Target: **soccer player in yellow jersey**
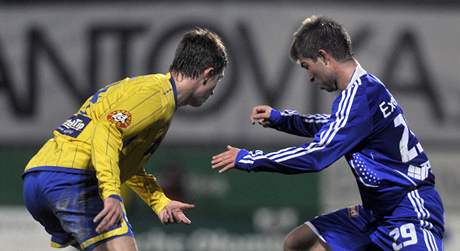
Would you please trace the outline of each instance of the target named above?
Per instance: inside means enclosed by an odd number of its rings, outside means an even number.
[[[222,78],[228,61],[225,47],[218,35],[206,29],[197,28],[184,35],[177,48],[170,70],[167,74],[154,74],[125,79],[102,88],[86,100],[79,110],[53,131],[53,135],[30,161],[25,168],[23,194],[26,207],[35,219],[42,224],[50,235],[53,247],[64,247],[70,245],[82,250],[138,250],[131,227],[127,219],[120,194],[120,187],[124,182],[143,199],[158,216],[162,224],[173,223],[191,224],[182,210],[194,207],[193,205],[169,199],[158,184],[154,176],[146,172],[144,165],[155,151],[166,134],[172,118],[177,108],[184,105],[200,106],[209,98],[217,84]]]

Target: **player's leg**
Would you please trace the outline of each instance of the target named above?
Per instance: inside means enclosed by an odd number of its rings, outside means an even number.
[[[399,206],[394,209],[391,216],[385,224],[381,224],[371,236],[374,242],[385,249],[407,251],[425,250],[430,251],[443,251],[443,246],[442,241],[444,230],[444,223],[443,216],[444,212],[439,194],[431,187],[423,187],[410,191],[405,198],[401,201]]]
[[[422,226],[415,222],[409,222],[390,222],[384,226],[379,226],[377,230],[370,237],[381,247],[385,250],[412,251],[420,251],[424,250],[429,251],[443,251],[442,237],[438,236],[434,231],[426,226]]]
[[[101,245],[101,249],[120,246],[123,250],[137,250],[134,241],[132,229],[124,212],[122,219],[107,230],[101,233],[96,232],[95,230],[98,223],[93,222],[94,217],[103,209],[103,202],[99,196],[98,182],[95,176],[90,174],[78,174],[60,173],[56,172],[51,174],[48,179],[51,187],[44,189],[48,191],[46,195],[47,202],[53,210],[54,215],[58,218],[63,229],[73,237],[78,243],[82,250],[93,250]],[[108,250],[120,250],[118,249],[105,249]],[[127,247],[134,247],[130,249]]]
[[[24,176],[23,193],[24,201],[27,209],[34,219],[40,223],[51,236],[51,247],[62,248],[70,245],[78,247],[78,245],[72,235],[63,229],[58,218],[54,214],[53,210],[49,206],[46,200],[46,196],[43,192],[43,184],[47,184],[47,176],[46,172],[30,172]]]
[[[374,246],[369,236],[374,229],[373,226],[373,219],[369,212],[360,206],[355,206],[343,209],[327,214],[319,216],[304,224],[309,228],[299,227],[300,236],[305,236],[304,245],[311,245],[311,248],[319,248],[319,250],[350,251],[365,251],[370,250],[374,251],[381,250]],[[313,232],[316,237],[311,237]],[[302,249],[305,250],[317,250],[315,249]],[[303,244],[299,240],[298,243]]]
[[[283,250],[286,251],[322,251],[331,250],[327,246],[311,228],[308,224],[304,224],[299,226],[291,231],[286,237],[283,244]]]
[[[93,251],[138,251],[138,249],[134,238],[130,236],[122,236],[117,238],[108,241],[99,245],[95,248],[94,247]]]

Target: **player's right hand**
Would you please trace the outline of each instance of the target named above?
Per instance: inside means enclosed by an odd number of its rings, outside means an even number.
[[[123,216],[123,211],[121,203],[118,199],[111,197],[109,197],[104,200],[104,207],[102,211],[98,213],[94,219],[93,218],[93,222],[99,222],[96,228],[96,232],[100,233],[105,231],[107,230],[112,226],[121,220]]]
[[[270,121],[269,120],[272,109],[273,108],[267,105],[257,105],[252,108],[251,116],[250,119],[252,124],[258,123],[259,124],[265,127],[269,126],[270,125]]]
[[[177,223],[187,224],[191,224],[191,220],[185,215],[183,211],[187,209],[195,208],[193,204],[184,203],[179,201],[172,200],[161,210],[158,216],[162,224]]]

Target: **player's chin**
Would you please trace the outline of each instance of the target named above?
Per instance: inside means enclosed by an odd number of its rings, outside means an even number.
[[[190,106],[195,107],[199,107],[204,103],[202,102],[198,102],[194,101],[196,102],[192,102],[191,101]]]
[[[196,107],[202,106],[206,101],[208,99],[204,98],[202,99],[196,99],[191,102],[190,103],[191,106]]]
[[[320,89],[328,92],[333,92],[338,90],[334,87],[333,87],[326,85],[322,85],[324,86],[320,86]]]

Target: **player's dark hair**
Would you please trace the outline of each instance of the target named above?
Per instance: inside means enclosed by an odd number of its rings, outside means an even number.
[[[344,61],[349,59],[353,56],[352,53],[351,37],[341,24],[327,17],[321,16],[312,16],[303,20],[302,24],[294,34],[294,36],[290,51],[290,55],[292,60],[296,61],[302,58],[309,58],[315,60],[319,57],[319,49],[323,49],[333,56],[337,61]]]
[[[184,34],[176,50],[173,62],[170,67],[170,72],[174,72],[182,74],[186,77],[194,79],[198,78],[201,73],[206,69],[213,66],[214,70],[210,77],[214,76],[222,73],[228,62],[226,49],[220,37],[215,33],[203,28],[196,28]]]

